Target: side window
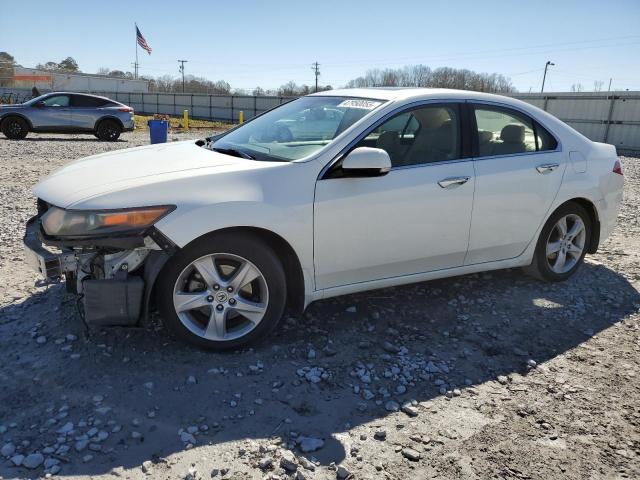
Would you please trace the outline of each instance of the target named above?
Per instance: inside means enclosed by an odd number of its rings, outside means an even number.
[[[104,106],[107,102],[106,100],[94,97],[82,95],[73,95],[72,102],[74,107],[87,108],[96,108]]]
[[[555,150],[557,147],[557,142],[555,138],[545,129],[541,125],[536,122],[535,125],[537,151],[546,151]]]
[[[48,107],[69,107],[69,95],[54,95],[56,96],[49,97],[42,102]]]
[[[493,156],[532,152],[536,151],[536,141],[532,121],[523,115],[503,109],[483,106],[475,106],[474,111],[478,132],[479,156]]]
[[[458,105],[432,105],[418,108],[396,115],[369,133],[357,146],[366,146],[384,149],[389,154],[393,167],[423,164],[433,162],[457,159],[461,157],[459,118]]]

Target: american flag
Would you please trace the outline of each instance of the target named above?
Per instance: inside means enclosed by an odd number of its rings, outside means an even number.
[[[140,47],[147,51],[149,55],[151,54],[152,50],[147,43],[136,24],[136,26],[137,42]]]

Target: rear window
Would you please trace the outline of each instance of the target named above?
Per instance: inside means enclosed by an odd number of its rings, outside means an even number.
[[[73,95],[73,106],[78,107],[83,107],[96,108],[108,106],[114,106],[113,102],[105,99],[95,97],[80,95]]]

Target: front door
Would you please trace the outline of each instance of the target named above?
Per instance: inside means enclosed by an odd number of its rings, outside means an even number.
[[[460,109],[456,104],[430,104],[398,114],[370,132],[354,147],[365,146],[383,148],[390,154],[393,167],[386,176],[361,178],[340,178],[339,168],[330,169],[326,175],[317,181],[314,210],[314,248],[316,287],[322,289],[461,266],[467,252],[475,179],[472,159],[462,159]]]
[[[54,130],[63,130],[71,128],[71,119],[70,96],[65,94],[58,94],[50,96],[43,100],[43,106],[39,107],[34,107],[34,111],[30,118],[35,129]]]
[[[560,187],[566,163],[554,137],[540,125],[527,116],[514,110],[488,105],[476,104],[472,109],[472,117],[477,127],[478,155],[474,162],[476,178],[476,190],[468,253],[466,261],[467,265],[513,258],[520,255],[534,238],[536,231],[544,219]]]

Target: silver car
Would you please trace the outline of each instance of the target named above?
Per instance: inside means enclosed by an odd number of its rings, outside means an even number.
[[[117,141],[122,131],[130,131],[134,129],[134,110],[128,106],[105,97],[77,93],[55,92],[40,96],[22,104],[12,105],[0,105],[0,129],[5,136],[10,139],[24,139],[29,132],[62,133],[92,133],[101,140],[110,141]]]

